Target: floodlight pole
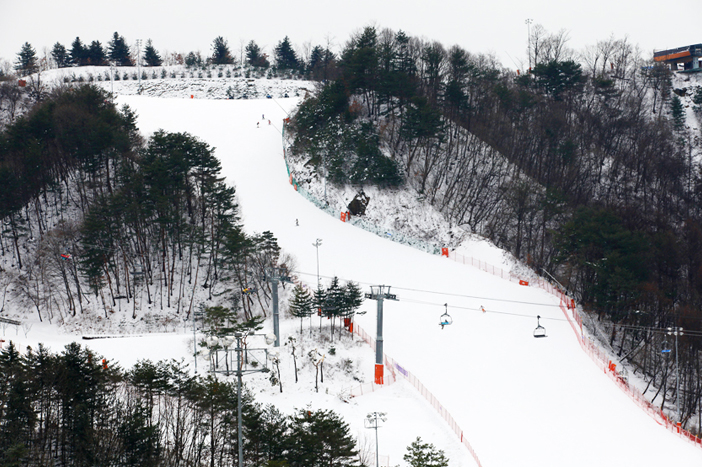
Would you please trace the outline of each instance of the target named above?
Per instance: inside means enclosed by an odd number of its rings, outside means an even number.
[[[390,286],[378,285],[380,286],[371,286],[371,293],[366,293],[365,298],[371,299],[377,301],[377,323],[376,346],[375,380],[375,384],[384,384],[383,339],[382,331],[383,325],[383,300],[387,299],[397,301],[396,295],[390,293]],[[385,287],[387,287],[387,292],[385,291]]]
[[[526,19],[525,22],[527,24],[528,28],[528,53],[529,71],[531,68],[531,49],[530,42],[531,38],[530,33],[530,25],[533,21],[533,19]]]
[[[319,248],[322,244],[322,239],[317,237],[315,243],[311,244],[316,248],[317,270],[317,291],[314,293],[318,293],[321,288],[319,269]],[[322,322],[321,307],[321,303],[318,311],[320,318],[320,334],[321,332]],[[310,328],[310,336],[311,334],[311,327]],[[311,325],[311,319],[309,324]]]
[[[322,239],[318,238],[317,238],[315,242],[316,243],[311,244],[316,248],[317,270],[317,280],[318,290],[320,286],[319,261],[319,248],[322,244]]]
[[[379,420],[385,422],[385,413],[373,412],[368,414],[366,418],[366,424],[371,426],[366,426],[366,428],[375,429],[376,445],[376,467],[380,467],[379,460],[378,437]]]
[[[668,328],[668,335],[673,335],[675,336],[676,376],[676,402],[677,422],[681,422],[680,405],[680,386],[679,369],[678,346],[678,336],[683,334],[683,327],[674,327],[672,328]]]
[[[137,62],[138,78],[138,82],[139,88],[141,85],[141,77],[140,64],[141,44],[141,39],[137,39],[136,41],[137,47]]]

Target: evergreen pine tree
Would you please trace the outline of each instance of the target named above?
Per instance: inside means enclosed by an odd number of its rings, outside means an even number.
[[[306,72],[311,79],[319,81],[326,81],[329,75],[330,69],[335,59],[334,54],[329,50],[317,45],[312,50]]]
[[[437,450],[433,444],[426,443],[422,442],[421,437],[416,438],[407,449],[408,453],[404,455],[403,459],[408,463],[410,467],[448,467],[448,460],[445,456],[443,450]]]
[[[289,310],[292,315],[301,319],[301,327],[300,331],[302,334],[303,328],[303,318],[310,316],[314,313],[314,300],[308,289],[298,284],[293,288],[293,296],[290,301],[289,306]]]
[[[316,309],[317,313],[320,317],[320,332],[321,330],[321,317],[323,314],[323,309],[326,299],[326,292],[320,285],[314,293],[313,300],[313,305]]]
[[[101,66],[106,64],[106,55],[104,49],[99,41],[92,41],[90,45],[87,50],[87,63],[90,65]]]
[[[334,324],[335,318],[340,317],[343,312],[345,304],[345,292],[344,288],[340,286],[338,277],[335,276],[332,280],[330,287],[326,290],[324,303],[322,309],[324,315],[331,319],[331,337],[333,341],[334,329]]]
[[[248,64],[253,67],[268,68],[270,65],[268,61],[263,54],[261,49],[253,40],[248,43],[245,49],[246,53],[246,59]]]
[[[124,37],[119,35],[117,32],[114,32],[112,40],[108,44],[108,48],[109,52],[108,56],[110,60],[114,61],[118,66],[133,66],[133,63],[130,54],[129,48]]]
[[[71,63],[76,66],[83,66],[86,64],[87,56],[87,50],[81,41],[79,37],[76,37],[71,46],[70,59]]]
[[[363,294],[359,285],[353,281],[349,281],[346,285],[344,289],[343,305],[342,316],[347,317],[352,316],[355,312],[363,303]]]
[[[17,55],[17,59],[15,63],[15,69],[23,76],[34,73],[39,70],[37,57],[36,52],[29,42],[25,42]]]
[[[296,53],[291,46],[288,36],[286,36],[283,41],[279,42],[275,49],[275,59],[277,68],[281,70],[298,70],[300,66],[299,60]]]
[[[671,114],[673,122],[673,129],[679,133],[685,130],[685,113],[683,105],[677,94],[673,94],[671,101]]]
[[[29,445],[36,420],[36,415],[32,406],[33,398],[30,392],[31,377],[29,376],[26,361],[11,341],[9,346],[0,352],[0,461],[5,465],[19,461],[19,455],[25,451],[22,447]]]
[[[160,465],[160,456],[161,450],[159,430],[159,425],[155,425],[151,423],[149,414],[141,400],[135,402],[133,407],[129,408],[127,413],[123,415],[119,429],[119,438],[121,441],[123,451],[123,463],[120,465],[136,467],[155,467]]]
[[[151,39],[147,39],[144,51],[144,60],[147,66],[162,66],[162,60],[160,56],[153,46]]]
[[[70,66],[70,56],[66,48],[58,42],[54,44],[52,49],[51,54],[58,68],[62,68]]]
[[[227,41],[221,36],[219,36],[214,39],[213,44],[213,54],[211,58],[211,63],[215,65],[233,64],[234,60],[229,49]]]
[[[299,411],[290,418],[290,431],[287,439],[288,443],[287,459],[292,467],[331,466],[342,467],[358,465],[356,458],[357,453],[354,438],[350,435],[348,425],[337,414],[330,410],[320,410],[312,412],[304,409]]]
[[[198,67],[202,65],[202,59],[199,52],[194,52],[190,51],[186,56],[184,60],[184,62],[187,68]]]

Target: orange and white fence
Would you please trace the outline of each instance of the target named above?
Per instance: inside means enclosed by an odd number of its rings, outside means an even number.
[[[420,393],[447,423],[450,429],[454,432],[461,442],[468,450],[474,459],[478,467],[483,467],[474,449],[464,435],[463,431],[449,412],[439,401],[423,384],[419,379],[393,359],[384,354],[383,359],[386,372],[384,376],[384,384],[380,385],[369,383],[355,387],[350,392],[351,397],[359,396],[379,389],[386,385],[396,382],[398,375],[402,377],[416,388]],[[375,350],[375,339],[359,326],[355,324],[352,328],[352,332],[357,335]]]
[[[582,318],[572,298],[568,297],[560,288],[541,278],[523,279],[507,271],[489,264],[483,261],[461,255],[454,252],[449,253],[442,250],[442,255],[460,263],[476,267],[483,271],[521,285],[538,287],[560,299],[560,307],[574,332],[582,349],[586,352],[597,366],[614,381],[618,387],[653,419],[668,430],[677,434],[699,447],[702,448],[702,439],[682,428],[679,423],[674,422],[664,413],[662,409],[655,406],[636,389],[629,384],[628,380],[617,371],[616,364],[612,362],[612,358],[592,340],[586,337],[583,331],[583,325]]]

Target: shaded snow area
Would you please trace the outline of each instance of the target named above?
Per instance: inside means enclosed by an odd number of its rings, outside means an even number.
[[[368,232],[320,209],[291,187],[283,154],[282,122],[300,99],[212,100],[119,95],[117,102],[134,108],[141,131],[147,136],[158,129],[174,132],[188,132],[214,147],[228,183],[235,185],[243,224],[248,233],[271,230],[286,253],[295,257],[295,280],[315,287],[318,265],[322,283],[327,286],[331,277],[358,282],[367,293],[370,285],[387,284],[400,301],[384,301],[384,352],[416,376],[454,418],[484,467],[698,466],[702,465],[702,450],[665,430],[628,398],[582,350],[555,297],[536,287],[524,286]],[[388,421],[378,431],[382,465],[405,465],[402,459],[407,447],[418,435],[446,453],[452,467],[478,465],[464,445],[426,400],[405,379],[349,400],[353,388],[373,380],[374,354],[371,348],[345,332],[332,338],[329,320],[321,320],[323,339],[309,339],[310,320],[305,318],[300,335],[300,320],[286,315],[289,287],[282,293],[281,344],[294,336],[299,342],[300,381],[295,384],[290,346],[280,346],[283,393],[260,373],[243,377],[260,403],[273,403],[286,414],[296,408],[333,409],[343,416],[367,453],[375,448],[375,432],[364,428],[363,419],[371,412],[386,412]],[[434,230],[441,243],[461,238],[457,251],[510,270],[501,252],[488,243],[452,230],[415,197],[405,192],[388,198],[370,189],[369,219],[383,229],[414,228],[417,235]],[[82,341],[99,353],[127,368],[139,359],[182,359],[193,364],[193,333],[188,323],[172,322],[168,333]],[[5,328],[6,336],[26,346],[44,342],[55,351],[78,336],[45,324],[35,324],[25,337],[23,329]],[[372,335],[376,330],[376,301],[365,300],[355,322]],[[315,348],[325,356],[324,379],[315,393],[315,370],[306,355]],[[352,189],[327,192],[338,209],[356,194]],[[532,335],[539,314],[549,337],[536,340]],[[441,329],[438,322],[446,310],[454,323]],[[199,372],[207,370],[205,354],[198,357]],[[313,334],[319,333],[320,319],[311,317]],[[323,185],[313,182],[316,197]],[[317,261],[316,239],[322,240]],[[268,318],[265,333],[274,328]],[[194,300],[209,305],[204,296]]]

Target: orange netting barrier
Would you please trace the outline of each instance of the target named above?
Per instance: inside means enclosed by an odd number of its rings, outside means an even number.
[[[354,397],[378,390],[384,386],[394,383],[400,375],[417,389],[419,392],[440,415],[459,439],[462,444],[466,447],[474,459],[478,467],[483,467],[474,449],[464,436],[463,431],[445,407],[436,398],[421,382],[421,381],[398,363],[384,354],[383,356],[386,373],[384,379],[384,384],[380,385],[369,383],[358,386],[350,391],[350,396]],[[375,339],[356,324],[353,328],[353,333],[357,335],[375,350]]]
[[[575,306],[574,300],[566,295],[562,290],[542,278],[530,279],[530,282],[500,268],[489,264],[483,261],[452,252],[447,256],[454,261],[476,267],[483,271],[521,285],[529,285],[538,287],[559,298],[560,302],[560,307],[574,332],[582,349],[590,356],[594,363],[608,375],[623,392],[660,425],[664,426],[670,431],[679,435],[702,449],[702,439],[682,428],[679,423],[674,422],[664,413],[662,409],[655,406],[634,388],[629,383],[616,368],[616,364],[612,363],[612,359],[593,341],[583,333],[582,317]]]

